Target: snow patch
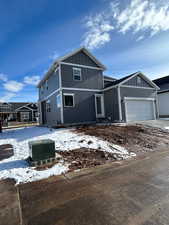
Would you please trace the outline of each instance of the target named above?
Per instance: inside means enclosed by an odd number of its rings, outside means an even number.
[[[83,148],[99,149],[100,150],[117,154],[121,158],[126,159],[136,155],[134,153],[130,153],[124,148],[99,139],[99,138],[87,135],[79,134],[72,131],[75,129],[52,129],[41,127],[28,127],[26,128],[21,128],[17,129],[5,130],[0,136],[0,144],[12,144],[14,149],[14,156],[4,160],[0,161],[0,179],[10,178],[14,178],[17,183],[23,183],[42,179],[54,175],[58,175],[64,173],[68,170],[68,165],[61,161],[55,165],[51,168],[42,171],[38,171],[28,165],[28,164],[25,160],[29,155],[29,148],[28,143],[29,141],[47,139],[51,139],[55,141],[55,146],[56,150],[69,151],[74,149]]]

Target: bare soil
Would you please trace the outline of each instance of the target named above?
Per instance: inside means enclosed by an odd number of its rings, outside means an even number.
[[[150,151],[161,150],[159,149],[169,148],[169,132],[166,131],[159,128],[150,127],[141,125],[137,124],[139,125],[123,125],[119,126],[115,125],[105,126],[86,126],[78,128],[77,128],[75,132],[82,133],[88,135],[95,136],[100,138],[103,140],[108,141],[111,143],[119,145],[124,147],[130,152],[134,152],[137,154],[141,154]]]
[[[0,145],[0,160],[2,160],[10,157],[13,156],[14,152],[13,154],[13,146],[9,144],[2,144],[4,145]]]
[[[114,154],[105,152],[99,150],[91,149],[81,148],[79,149],[74,150],[70,151],[58,151],[59,154],[63,157],[64,161],[70,164],[69,167],[69,171],[77,170],[80,169],[85,168],[89,168],[107,163],[107,162],[111,162],[116,160],[116,158]]]

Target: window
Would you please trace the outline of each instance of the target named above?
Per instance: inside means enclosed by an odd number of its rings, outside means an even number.
[[[64,94],[64,106],[67,107],[74,107],[74,94]]]
[[[77,81],[81,81],[81,68],[73,68],[73,79]]]
[[[47,112],[51,112],[51,107],[50,100],[47,100],[46,105],[46,110]]]
[[[57,95],[56,100],[57,108],[60,108],[61,106],[61,95],[59,95],[61,94]]]
[[[21,114],[21,121],[28,121],[29,119],[29,112],[23,112],[19,113]]]
[[[44,89],[42,85],[40,89],[41,90],[41,94],[43,94],[43,91]]]

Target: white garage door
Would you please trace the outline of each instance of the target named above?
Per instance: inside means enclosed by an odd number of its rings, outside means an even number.
[[[126,99],[125,103],[126,111],[126,118],[127,122],[129,121],[146,120],[151,120],[155,119],[155,115],[154,110],[155,110],[154,105],[154,101],[150,100],[144,100],[138,99],[140,100],[134,99]]]

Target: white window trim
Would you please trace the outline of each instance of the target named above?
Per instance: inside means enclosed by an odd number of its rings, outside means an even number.
[[[76,81],[82,81],[82,75],[81,68],[73,67],[73,80]],[[76,80],[75,77],[76,76],[78,75],[74,75],[74,72],[75,70],[80,71],[80,80]]]
[[[155,101],[155,98],[148,98],[134,97],[124,97],[124,100],[138,100],[145,101],[143,100],[151,101]]]
[[[95,104],[96,118],[104,118],[105,116],[104,100],[104,95],[102,94],[95,94]],[[100,114],[97,114],[97,108],[96,97],[101,97],[101,106],[102,114],[98,115]]]
[[[75,93],[63,93],[64,99],[64,107],[67,108],[71,108],[75,107],[74,94]],[[66,106],[65,103],[65,96],[73,96],[73,105],[71,106]]]
[[[60,92],[56,97],[56,101],[57,101],[57,99],[60,95],[60,106],[58,107],[58,102],[55,103],[57,103],[57,108],[60,108],[62,107],[61,96]]]

